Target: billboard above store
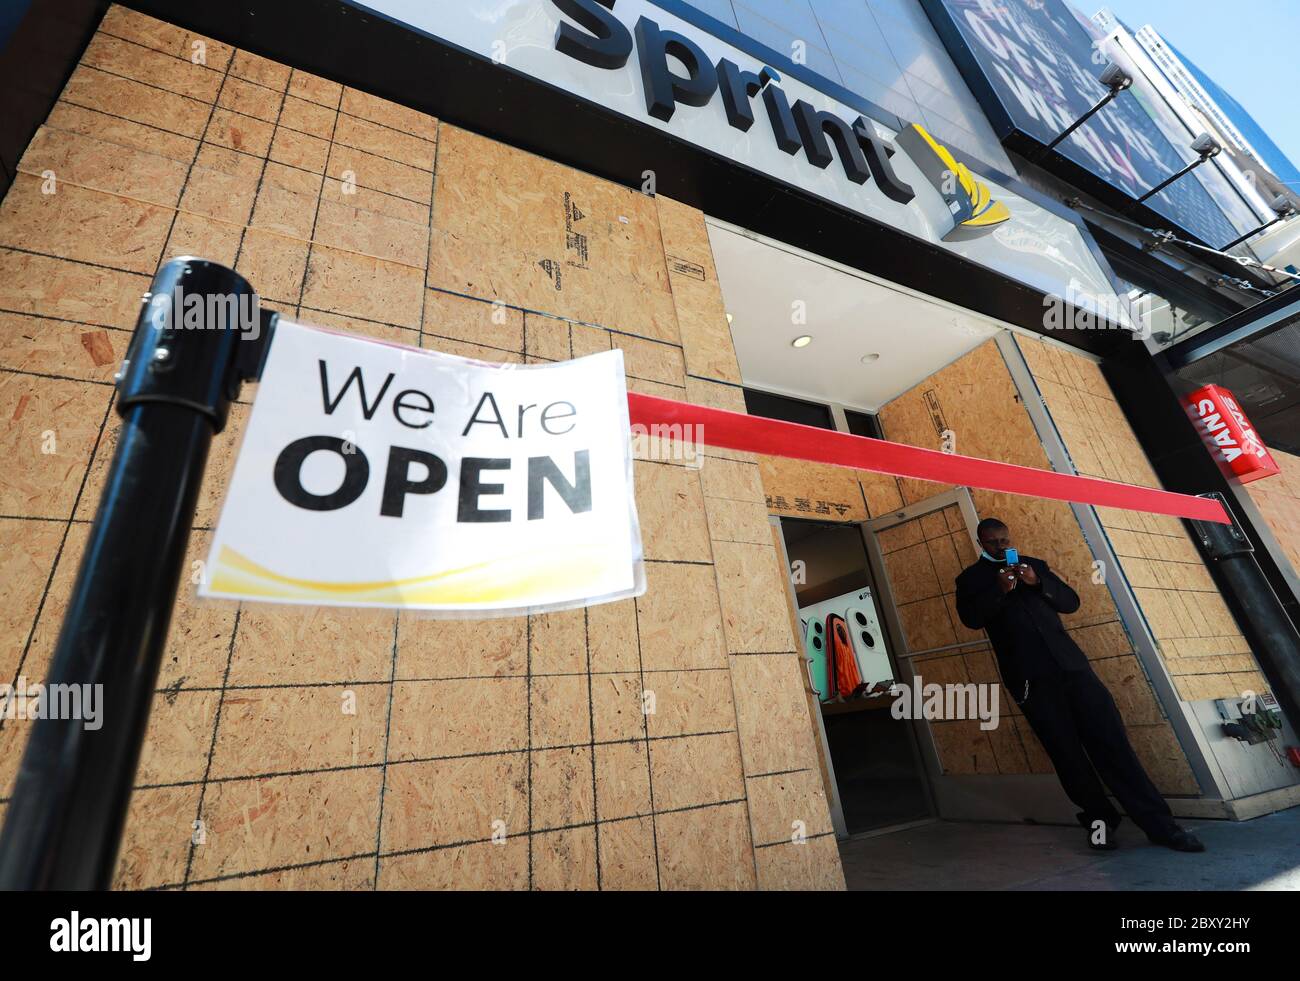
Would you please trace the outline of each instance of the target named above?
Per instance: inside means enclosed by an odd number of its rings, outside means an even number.
[[[1053,297],[1067,296],[1121,327],[1133,325],[1079,226],[1005,185],[962,166],[945,182],[936,170],[947,150],[911,126],[909,138],[796,78],[787,77],[755,57],[647,0],[520,0],[504,5],[497,0],[471,0],[455,5],[431,5],[410,0],[369,0],[364,9],[489,60],[504,72],[519,73],[698,148],[730,164],[908,234]]]
[[[1112,57],[1095,28],[1084,24],[1064,0],[920,0],[1003,144],[1030,157],[1039,153],[1108,93],[1098,77]],[[1148,110],[1147,96],[1137,85],[1123,92],[1052,150],[1056,154],[1134,201],[1197,158],[1188,148],[1176,148]],[[1186,232],[1215,247],[1236,238],[1238,232],[1194,174],[1177,181],[1144,203]],[[1050,153],[1040,163],[1050,169],[1054,158]]]

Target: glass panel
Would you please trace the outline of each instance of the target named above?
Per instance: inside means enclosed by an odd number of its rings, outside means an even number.
[[[745,389],[744,394],[748,414],[827,429],[835,428],[830,410],[827,406],[779,395],[749,389]]]

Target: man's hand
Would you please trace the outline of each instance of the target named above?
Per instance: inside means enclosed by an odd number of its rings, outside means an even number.
[[[1029,564],[1025,563],[1021,563],[1016,567],[1020,580],[1030,586],[1038,586],[1040,581],[1037,574]]]
[[[1001,592],[1005,594],[1016,588],[1019,578],[1017,569],[1013,568],[1007,568],[999,571],[998,576],[998,582]]]

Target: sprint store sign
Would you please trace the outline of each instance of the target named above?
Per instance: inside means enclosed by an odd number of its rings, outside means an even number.
[[[281,320],[278,325],[212,546],[201,596],[318,605],[413,608],[468,615],[509,615],[579,606],[642,594],[645,584],[634,498],[622,353],[616,350],[553,365],[495,365],[336,333]]]

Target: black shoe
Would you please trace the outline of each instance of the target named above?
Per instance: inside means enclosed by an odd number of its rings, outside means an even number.
[[[1151,840],[1155,843],[1176,851],[1191,853],[1197,853],[1206,851],[1205,845],[1192,833],[1182,828],[1176,828],[1169,836]]]

